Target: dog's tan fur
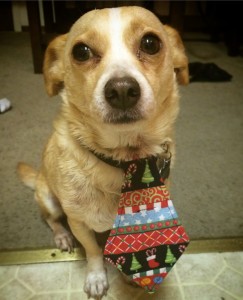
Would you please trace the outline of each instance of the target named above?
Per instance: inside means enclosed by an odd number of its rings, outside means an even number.
[[[88,264],[87,276],[84,289],[91,297],[102,297],[108,288],[108,284],[104,267],[102,253],[94,237],[94,231],[101,232],[111,229],[116,213],[123,176],[122,170],[110,166],[98,159],[89,149],[117,160],[128,160],[134,157],[144,157],[163,153],[163,143],[170,143],[170,150],[174,158],[173,125],[178,112],[178,100],[177,81],[181,84],[188,84],[187,60],[181,40],[177,32],[168,26],[163,26],[153,14],[141,8],[135,7],[123,7],[119,11],[123,26],[123,41],[128,50],[131,64],[145,77],[153,92],[153,97],[151,106],[137,122],[125,124],[114,124],[104,121],[102,113],[97,108],[94,100],[94,92],[97,88],[97,84],[101,76],[105,73],[111,57],[111,29],[108,22],[110,10],[106,9],[93,11],[81,17],[74,25],[69,33],[55,39],[47,48],[44,64],[44,75],[47,91],[50,96],[61,93],[63,99],[62,108],[54,123],[54,131],[46,146],[41,167],[38,172],[23,163],[19,164],[18,171],[24,183],[35,190],[35,197],[48,223],[53,230],[56,242],[61,249],[72,250],[72,237],[60,223],[60,219],[64,211],[72,232],[77,239],[84,247],[86,251]],[[156,34],[161,40],[163,45],[159,53],[153,56],[141,53],[139,59],[137,54],[142,36],[148,32]],[[73,46],[77,41],[82,41],[99,54],[99,59],[93,58],[86,62],[80,63],[75,62],[70,54]]]

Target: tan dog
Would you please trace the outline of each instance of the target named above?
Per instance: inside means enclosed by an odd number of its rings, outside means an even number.
[[[167,26],[163,26],[151,12],[139,7],[124,7],[91,11],[80,18],[73,26],[68,34],[56,38],[49,46],[46,52],[44,66],[45,83],[50,96],[60,93],[63,99],[61,111],[54,124],[54,131],[44,151],[42,166],[38,173],[25,164],[19,164],[18,170],[24,183],[35,190],[35,197],[42,210],[47,222],[53,231],[57,246],[61,249],[72,251],[72,235],[61,224],[60,219],[64,211],[73,234],[84,247],[87,255],[87,273],[84,289],[89,296],[99,298],[106,294],[108,283],[101,250],[96,241],[94,232],[103,232],[111,229],[116,214],[123,177],[123,173],[121,169],[108,165],[97,157],[94,152],[116,160],[126,160],[153,155],[164,156],[165,144],[170,146],[170,151],[173,155],[173,125],[178,113],[178,99],[177,82],[184,84],[188,83],[188,75],[187,60],[181,40],[176,31]]]

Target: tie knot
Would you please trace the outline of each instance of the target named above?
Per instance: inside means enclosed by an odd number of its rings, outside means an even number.
[[[122,167],[124,171],[124,182],[122,188],[122,192],[133,191],[133,190],[144,189],[159,186],[163,184],[164,180],[161,176],[160,172],[157,165],[157,157],[153,156],[145,158],[131,161],[123,162]]]

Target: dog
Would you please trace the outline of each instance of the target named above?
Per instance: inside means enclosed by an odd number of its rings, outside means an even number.
[[[174,160],[174,151],[173,126],[179,111],[178,84],[188,84],[188,62],[183,44],[177,31],[168,26],[163,25],[153,13],[143,8],[134,6],[90,11],[76,21],[69,33],[55,38],[48,47],[45,54],[43,71],[46,88],[49,96],[60,94],[62,98],[61,110],[54,122],[54,131],[49,140],[44,151],[42,163],[39,171],[24,163],[19,163],[18,172],[23,182],[35,191],[35,198],[39,205],[45,219],[53,231],[56,244],[62,250],[73,251],[73,234],[86,251],[87,263],[87,272],[83,290],[91,297],[99,299],[106,294],[109,286],[101,248],[96,241],[95,232],[103,232],[111,229],[116,215],[123,178],[123,171],[106,163],[100,156],[117,161],[124,161],[151,156],[163,157],[169,150]],[[59,221],[65,213],[72,235]]]

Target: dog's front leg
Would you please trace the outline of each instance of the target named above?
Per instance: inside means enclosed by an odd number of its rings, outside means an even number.
[[[87,261],[87,271],[86,278],[84,286],[84,290],[87,294],[89,299],[91,297],[95,299],[100,299],[106,294],[109,287],[107,277],[107,273],[104,264],[103,254],[101,249],[98,245],[95,236],[94,231],[89,229],[84,223],[69,219],[68,222],[72,231],[72,232],[85,249],[86,253]]]

